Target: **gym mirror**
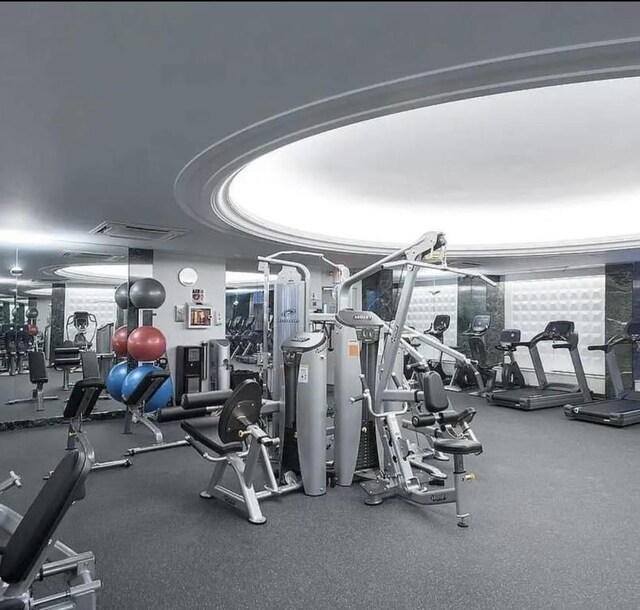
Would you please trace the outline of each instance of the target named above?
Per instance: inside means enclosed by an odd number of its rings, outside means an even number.
[[[126,312],[116,307],[115,288],[127,280],[127,249],[83,244],[65,244],[61,246],[18,246],[0,243],[0,427],[25,427],[61,417],[71,387],[76,381],[89,373],[105,377],[112,362],[111,337],[116,327],[126,324]],[[119,403],[107,398],[99,401],[96,413],[101,413],[123,408]],[[74,353],[61,354],[60,348],[71,347]],[[22,268],[22,274],[10,271],[16,266]],[[91,358],[98,369],[92,370]],[[83,373],[83,363],[86,358],[87,362]]]

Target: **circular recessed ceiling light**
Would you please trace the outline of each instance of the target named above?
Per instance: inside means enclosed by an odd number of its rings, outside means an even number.
[[[55,270],[53,274],[66,278],[94,282],[98,281],[111,282],[120,282],[128,280],[128,265],[119,264],[109,265],[101,264],[103,265],[76,265],[64,267]]]
[[[575,247],[623,243],[627,246],[640,244],[640,232],[632,223],[640,196],[640,147],[636,146],[640,137],[640,77],[553,86],[468,99],[388,115],[315,135],[275,150],[249,163],[230,180],[225,193],[230,208],[247,225],[325,241],[336,248],[353,246],[398,247],[429,230],[445,231],[451,250],[525,250],[546,246]]]

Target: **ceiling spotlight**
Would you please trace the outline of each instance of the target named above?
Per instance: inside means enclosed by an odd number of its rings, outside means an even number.
[[[20,266],[16,265],[10,269],[10,274],[14,277],[18,278],[18,277],[22,276],[23,272],[23,270]]]

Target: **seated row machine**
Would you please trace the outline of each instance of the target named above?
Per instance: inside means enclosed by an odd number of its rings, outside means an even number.
[[[378,505],[388,498],[398,496],[416,503],[424,505],[455,503],[459,527],[468,527],[470,515],[466,505],[465,483],[475,477],[466,474],[463,456],[471,454],[479,455],[482,451],[481,442],[467,438],[436,438],[433,442],[433,449],[445,454],[454,455],[453,488],[430,488],[413,472],[416,467],[415,456],[408,441],[403,438],[397,416],[404,415],[408,410],[406,404],[402,410],[391,410],[380,413],[374,411],[370,392],[362,375],[363,394],[352,399],[354,403],[363,401],[375,421],[383,452],[383,462],[375,479],[366,481],[360,484],[369,496],[365,503],[369,505]],[[422,392],[416,392],[416,400],[420,399],[427,414],[419,418],[414,416],[412,423],[414,428],[430,426],[438,422],[437,415],[451,408],[440,376],[434,371],[430,371],[421,376]],[[440,477],[434,477],[439,484]]]

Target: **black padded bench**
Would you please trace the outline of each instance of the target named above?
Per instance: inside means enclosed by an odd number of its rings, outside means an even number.
[[[44,384],[48,383],[48,377],[46,367],[45,357],[43,352],[36,351],[28,353],[29,373],[30,381],[35,387],[30,398],[13,399],[6,402],[7,405],[11,405],[32,402],[37,402],[36,410],[41,411],[45,410],[44,401],[57,400],[58,396],[44,396],[43,391]]]
[[[91,455],[82,449],[68,454],[62,459],[22,518],[11,510],[11,524],[3,528],[3,533],[9,537],[0,557],[0,580],[7,586],[0,593],[0,610],[23,610],[28,607],[49,608],[60,607],[59,602],[70,600],[76,608],[75,600],[89,595],[95,608],[95,596],[100,587],[100,581],[94,579],[93,570],[94,557],[91,553],[77,554],[68,547],[54,542],[57,529],[73,503],[85,497],[85,482],[91,468]],[[41,600],[33,599],[32,585],[36,579],[41,580],[53,575],[67,572],[69,581],[74,583],[69,589]],[[61,560],[53,561],[53,552],[63,555]],[[85,608],[89,599],[84,597]]]
[[[148,446],[131,448],[127,450],[126,455],[132,455],[188,445],[185,440],[170,442],[165,442],[161,431],[149,418],[144,410],[145,403],[152,398],[160,388],[170,377],[168,371],[151,371],[144,376],[131,395],[122,397],[126,408],[124,427],[124,434],[131,434],[132,423],[141,423],[153,433],[155,441],[154,445]]]
[[[81,379],[75,383],[64,410],[63,417],[69,421],[67,436],[67,450],[75,450],[77,446],[77,440],[82,434],[83,442],[86,446],[91,447],[82,428],[83,420],[90,416],[106,385],[99,377]],[[94,462],[91,470],[100,470],[117,467],[128,467],[132,464],[128,458],[103,462]]]
[[[194,439],[218,454],[223,455],[234,452],[241,452],[243,449],[243,444],[239,442],[223,443],[219,435],[219,416],[207,416],[191,421],[182,421],[181,428]]]
[[[63,374],[63,383],[62,390],[67,391],[69,390],[69,377],[72,369],[76,369],[81,365],[80,348],[76,346],[63,346],[54,349],[54,356],[53,365],[56,370],[62,370]]]

